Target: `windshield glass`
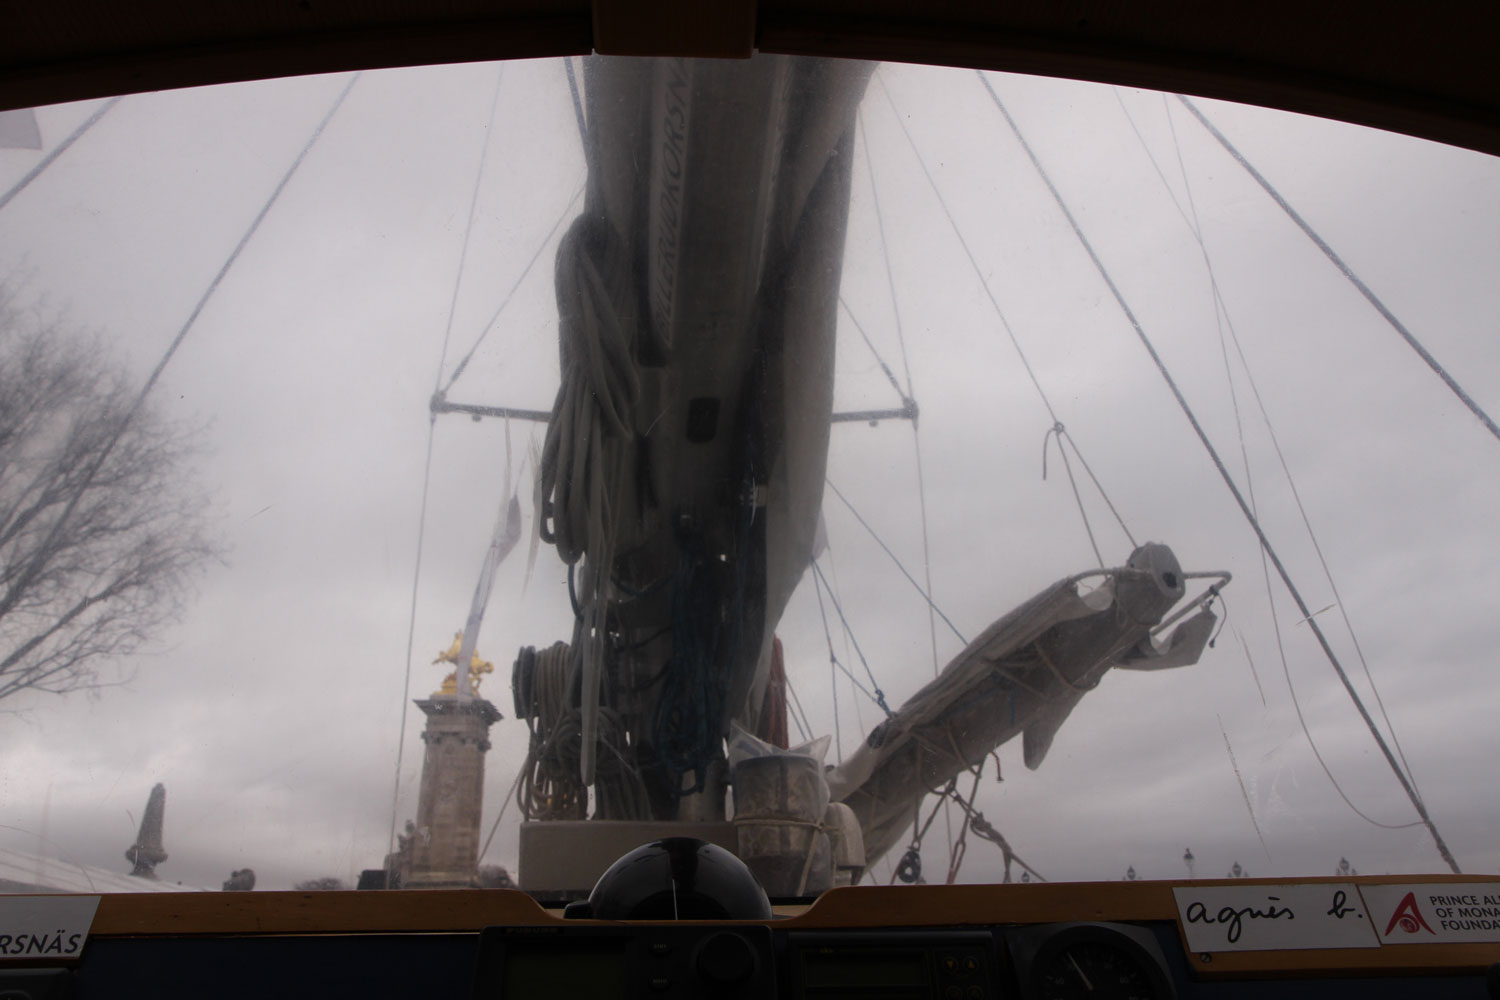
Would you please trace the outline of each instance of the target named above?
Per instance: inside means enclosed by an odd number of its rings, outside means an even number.
[[[759,57],[751,62],[545,60],[325,76],[124,97],[0,116],[0,871],[6,891],[506,885],[565,895],[663,821],[750,855],[775,897],[856,881],[977,882],[1498,870],[1493,592],[1500,396],[1500,161],[1480,153],[1286,113],[1105,86],[963,70]],[[576,832],[587,816],[638,824],[618,842]]]

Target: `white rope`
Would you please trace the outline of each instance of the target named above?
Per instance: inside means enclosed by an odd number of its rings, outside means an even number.
[[[587,790],[578,780],[576,768],[569,764],[563,748],[577,732],[577,724],[571,720],[568,699],[569,648],[560,642],[546,649],[537,651],[531,677],[532,705],[526,707],[534,713],[535,721],[526,759],[521,768],[521,779],[516,794],[518,804],[526,818],[532,820],[585,819],[587,808]]]
[[[538,478],[537,506],[543,539],[553,543],[566,564],[582,563],[573,649],[575,668],[581,679],[581,733],[580,776],[586,785],[594,782],[599,693],[604,670],[610,579],[617,533],[612,498],[627,495],[625,480],[630,475],[629,450],[634,438],[633,416],[640,385],[633,358],[635,318],[638,314],[633,278],[624,250],[610,225],[583,215],[576,220],[559,245],[556,271],[559,326],[561,383],[547,431]]]
[[[560,642],[536,653],[531,678],[532,705],[524,708],[534,714],[531,740],[515,793],[517,802],[527,819],[556,820],[585,819],[588,812],[588,790],[580,775],[582,737],[580,711],[571,704],[573,658],[567,645]],[[598,762],[599,779],[595,787],[595,817],[610,819],[646,819],[650,814],[649,798],[642,777],[627,753],[626,726],[613,709],[603,708],[598,711],[598,747],[604,751]]]

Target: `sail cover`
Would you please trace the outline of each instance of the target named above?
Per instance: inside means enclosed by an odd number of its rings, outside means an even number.
[[[1023,734],[1023,757],[1029,769],[1040,766],[1058,730],[1085,693],[1096,687],[1109,668],[1158,669],[1195,663],[1212,633],[1215,617],[1206,607],[1183,622],[1160,644],[1150,632],[1184,595],[1184,577],[1170,548],[1150,542],[1137,549],[1124,569],[1109,571],[1102,586],[1082,594],[1077,576],[1057,582],[993,623],[931,681],[870,733],[865,743],[829,775],[832,798],[851,806],[863,829],[868,864],[896,845],[926,793],[942,789],[953,777],[979,764],[988,753],[1018,734]]]

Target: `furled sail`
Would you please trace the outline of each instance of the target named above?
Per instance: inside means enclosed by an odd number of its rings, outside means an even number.
[[[584,784],[593,784],[602,761],[627,760],[650,796],[648,818],[674,819],[684,787],[701,788],[732,719],[754,720],[764,691],[774,627],[810,558],[822,495],[831,409],[835,319],[850,185],[855,114],[872,66],[846,61],[760,56],[748,61],[596,59],[586,61],[582,125],[589,171],[585,208],[559,246],[556,269],[562,380],[548,431],[538,483],[545,536],[571,566],[577,620],[571,648],[579,729],[577,772]],[[621,723],[602,730],[602,711]]]
[[[1103,585],[1081,594],[1077,575],[1057,582],[993,623],[937,676],[871,732],[865,743],[828,776],[833,799],[849,805],[861,824],[868,865],[896,845],[925,794],[941,789],[955,776],[979,764],[992,750],[1021,733],[1025,763],[1033,770],[1042,763],[1060,726],[1087,692],[1096,687],[1109,668],[1161,669],[1195,663],[1211,636],[1216,617],[1203,605],[1160,642],[1151,633],[1185,594],[1185,578],[1175,557],[1167,546],[1148,542],[1133,553],[1126,567],[1107,571]]]

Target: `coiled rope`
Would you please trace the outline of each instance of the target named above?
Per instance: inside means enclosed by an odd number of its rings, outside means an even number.
[[[528,820],[579,820],[588,817],[588,790],[579,773],[583,741],[580,711],[570,703],[572,658],[569,646],[560,642],[536,652],[531,681],[531,738],[516,794],[516,802]],[[650,811],[645,785],[629,757],[624,724],[614,709],[602,708],[598,712],[599,778],[595,788],[597,819],[645,819]]]
[[[559,245],[555,276],[559,312],[560,384],[545,439],[537,483],[540,534],[570,566],[579,564],[573,662],[580,681],[581,743],[578,772],[585,786],[595,781],[599,693],[607,643],[606,613],[617,531],[612,498],[624,495],[634,441],[632,418],[640,386],[633,358],[635,318],[639,314],[633,282],[623,247],[608,223],[585,214],[573,223]]]

